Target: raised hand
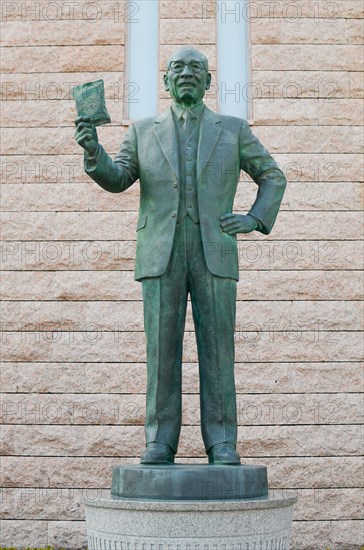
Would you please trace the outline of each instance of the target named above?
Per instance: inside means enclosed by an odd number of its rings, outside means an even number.
[[[228,213],[220,216],[220,223],[222,230],[230,235],[234,235],[238,233],[249,233],[255,230],[259,225],[257,220],[253,216],[236,214],[232,213]]]
[[[98,139],[97,132],[95,126],[91,122],[89,117],[81,116],[75,119],[76,130],[75,133],[75,138],[78,144],[84,148],[90,155],[94,155],[98,148]]]

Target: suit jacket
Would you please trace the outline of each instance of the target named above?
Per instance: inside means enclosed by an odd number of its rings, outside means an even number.
[[[205,107],[201,121],[197,160],[197,193],[201,233],[207,266],[214,275],[239,280],[236,237],[223,232],[220,226],[220,215],[231,212],[241,169],[247,172],[258,186],[256,199],[249,213],[260,221],[260,232],[269,234],[277,216],[286,185],[285,177],[273,159],[251,131],[246,121],[235,117],[220,115]],[[171,108],[158,115],[132,123],[113,162],[100,145],[93,161],[85,157],[85,172],[103,188],[111,192],[123,192],[139,178],[140,182],[140,205],[137,226],[137,242],[135,279],[140,280],[145,277],[160,276],[167,268],[172,248],[179,204],[179,176],[177,141]]]

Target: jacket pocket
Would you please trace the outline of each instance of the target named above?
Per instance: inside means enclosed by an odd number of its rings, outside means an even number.
[[[147,216],[143,216],[139,218],[137,224],[136,231],[138,231],[143,228],[145,227],[147,220]]]

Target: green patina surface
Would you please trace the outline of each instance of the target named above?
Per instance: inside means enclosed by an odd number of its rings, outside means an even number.
[[[135,279],[142,282],[147,353],[146,441],[148,446],[140,462],[147,464],[172,464],[178,447],[182,417],[182,352],[187,302],[190,295],[197,341],[200,379],[200,399],[202,435],[210,464],[240,464],[236,450],[237,430],[236,395],[234,377],[234,344],[236,289],[239,271],[236,235],[256,231],[269,235],[277,216],[286,185],[286,178],[271,156],[251,131],[247,122],[239,118],[214,113],[201,102],[210,85],[211,78],[206,57],[194,48],[185,47],[176,51],[168,61],[164,78],[165,90],[169,92],[173,102],[171,107],[156,117],[151,117],[131,123],[114,162],[99,143],[96,129],[89,115],[76,118],[76,140],[84,149],[85,172],[102,188],[115,194],[124,191],[140,179],[140,202],[137,235]],[[232,209],[241,170],[249,174],[258,186],[256,200],[247,214],[234,213]]]

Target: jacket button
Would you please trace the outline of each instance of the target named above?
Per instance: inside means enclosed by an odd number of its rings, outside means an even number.
[[[175,218],[176,216],[176,212],[173,212],[171,215],[172,218]]]
[[[174,188],[177,188],[177,184],[176,181],[173,185]]]
[[[191,204],[187,204],[187,208],[191,208],[193,206]]]

